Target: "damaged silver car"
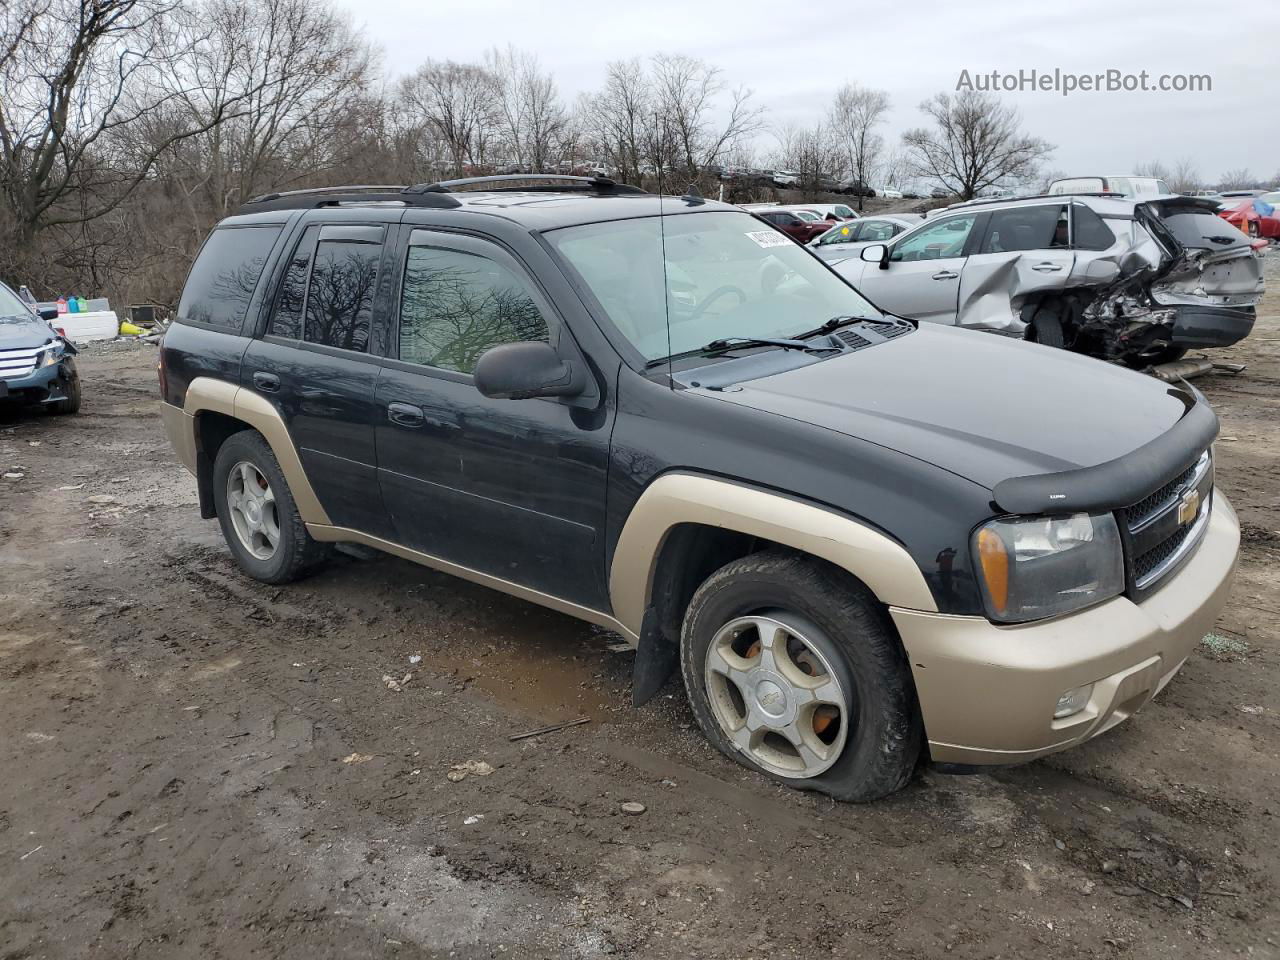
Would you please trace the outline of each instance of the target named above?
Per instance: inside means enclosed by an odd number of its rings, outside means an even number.
[[[1250,334],[1263,290],[1261,244],[1216,216],[1213,202],[1197,198],[1168,196],[1145,200],[1084,195],[1040,197],[956,205],[885,244],[872,244],[833,266],[882,309],[905,317],[978,329],[1029,339],[1137,367],[1175,360],[1191,348],[1230,346]]]

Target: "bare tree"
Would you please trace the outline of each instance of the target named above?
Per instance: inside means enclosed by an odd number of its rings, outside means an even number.
[[[884,140],[875,130],[885,119],[890,107],[890,99],[885,91],[868,88],[850,82],[843,85],[837,92],[829,113],[829,126],[843,148],[844,167],[851,176],[865,185],[869,184],[883,151]],[[860,191],[858,198],[859,209],[863,209],[864,197]]]
[[[1183,157],[1176,162],[1167,180],[1170,189],[1177,194],[1190,194],[1201,188],[1201,181],[1199,172],[1191,158]]]
[[[439,62],[429,60],[400,84],[400,95],[410,113],[426,123],[443,140],[449,151],[454,172],[461,175],[467,166],[483,163],[500,119],[498,78],[490,71],[480,66],[449,61]]]
[[[374,55],[352,26],[324,0],[212,0],[186,16],[178,39],[190,39],[176,65],[177,75],[163,80],[175,93],[165,109],[143,118],[138,136],[143,152],[174,127],[209,126],[206,131],[176,144],[160,158],[160,173],[187,198],[198,233],[253,194],[296,185],[343,163],[364,146],[367,138],[341,135],[355,117],[364,116],[374,72]],[[224,102],[237,102],[236,115],[211,124]]]
[[[743,87],[730,91],[728,111],[717,124],[715,116],[716,102],[725,89],[720,70],[699,59],[683,55],[660,54],[653,58],[653,76],[654,106],[668,133],[677,155],[673,159],[676,167],[695,180],[704,168],[716,164],[745,137],[760,128],[760,111],[751,105],[751,91]]]
[[[582,96],[579,106],[579,120],[587,139],[593,142],[604,160],[625,180],[640,181],[647,164],[647,149],[654,120],[652,92],[641,62],[637,59],[610,62],[603,88],[599,93]]]
[[[541,69],[536,57],[510,46],[504,51],[495,49],[486,56],[487,68],[498,80],[498,106],[502,120],[505,144],[519,167],[532,172],[549,170],[562,151],[569,125],[568,113],[560,99],[555,81],[551,74]]]
[[[837,139],[825,125],[820,124],[813,127],[788,126],[777,132],[778,148],[771,161],[777,168],[795,171],[798,176],[797,188],[807,197],[813,198],[821,191],[821,179],[828,178],[842,160],[842,151]]]
[[[993,95],[966,89],[953,96],[941,92],[920,105],[920,109],[933,123],[932,128],[917,128],[907,131],[902,138],[908,167],[913,175],[935,181],[964,200],[971,199],[984,189],[1003,183],[1028,180],[1034,177],[1040,164],[1054,149],[1051,144],[1022,132],[1020,115],[1013,107],[1001,104]]]
[[[1153,178],[1163,180],[1169,180],[1171,175],[1167,166],[1162,162],[1158,160],[1152,160],[1134,165],[1133,171],[1136,176]]]
[[[1246,168],[1238,168],[1225,172],[1220,179],[1219,190],[1232,190],[1253,188],[1256,184],[1256,177]]]
[[[176,7],[161,0],[17,0],[0,19],[0,90],[0,190],[20,247],[28,247],[40,229],[53,225],[79,223],[105,215],[121,203],[150,174],[158,158],[179,143],[208,130],[235,115],[240,103],[234,99],[217,102],[202,119],[176,124],[142,150],[125,159],[114,153],[123,143],[118,134],[168,106],[188,87],[160,82],[176,72],[173,64],[181,51],[168,42]]]

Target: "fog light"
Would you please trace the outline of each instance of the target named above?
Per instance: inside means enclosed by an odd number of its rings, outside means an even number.
[[[1078,713],[1087,706],[1094,687],[1093,682],[1065,691],[1059,698],[1054,713],[1054,719],[1062,719]]]

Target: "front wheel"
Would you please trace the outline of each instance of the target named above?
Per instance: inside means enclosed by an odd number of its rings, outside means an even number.
[[[55,415],[69,415],[76,414],[80,410],[82,397],[80,377],[73,367],[62,382],[63,398],[47,404],[48,411]]]
[[[307,532],[274,453],[263,437],[255,431],[247,430],[232,435],[219,448],[213,467],[213,490],[216,512],[226,541],[237,563],[245,573],[258,580],[273,584],[290,582],[306,574],[329,555],[329,545],[315,541]]]
[[[844,801],[876,800],[902,787],[911,776],[922,747],[923,733],[906,656],[884,613],[868,590],[848,575],[819,561],[781,550],[770,550],[733,561],[716,572],[695,592],[687,610],[681,640],[682,671],[691,706],[705,735],[725,754],[794,788],[817,790]]]

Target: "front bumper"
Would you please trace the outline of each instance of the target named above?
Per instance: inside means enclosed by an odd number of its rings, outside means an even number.
[[[65,384],[76,375],[75,362],[71,356],[63,356],[57,363],[38,368],[28,375],[0,380],[0,400],[34,404],[55,402],[66,398]]]
[[[890,608],[909,657],[933,761],[962,764],[1001,764],[1022,762],[1076,745],[1122,722],[1151,700],[1174,676],[1215,621],[1230,596],[1240,540],[1239,522],[1226,497],[1216,490],[1207,532],[1192,557],[1150,597],[1137,604],[1122,596],[1074,614],[1039,623],[1001,626],[979,617],[961,617]],[[1052,718],[1057,700],[1065,691],[1094,682],[1092,696],[1083,711],[1061,720]]]

